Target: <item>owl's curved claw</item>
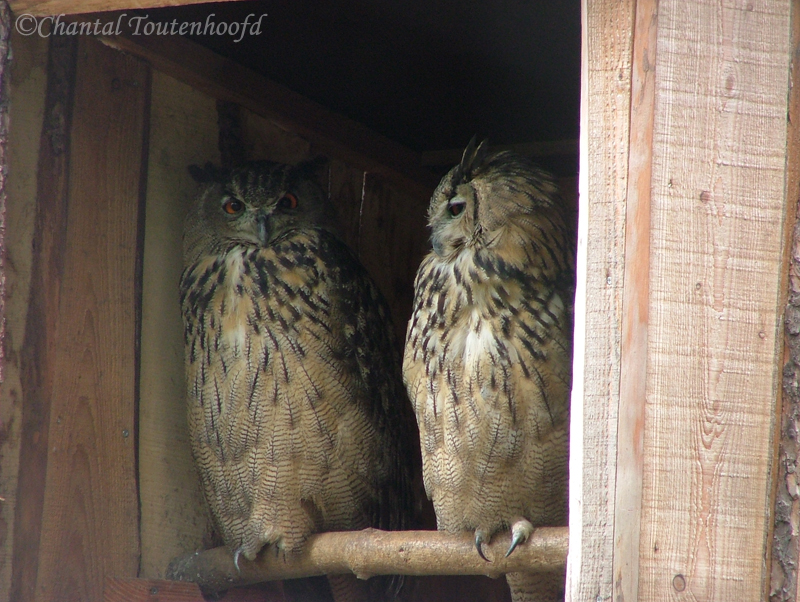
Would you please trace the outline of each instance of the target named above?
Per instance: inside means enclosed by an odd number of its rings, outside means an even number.
[[[505,555],[506,559],[512,553],[519,544],[526,541],[533,531],[533,525],[527,520],[523,518],[520,518],[513,523],[512,528],[512,540],[509,548]]]
[[[505,555],[506,558],[510,556],[510,554],[514,551],[518,544],[524,541],[524,536],[520,533],[522,532],[518,532],[513,535],[511,544]]]
[[[483,532],[478,529],[475,533],[475,546],[480,557],[486,561],[491,562],[484,554],[482,549],[482,545],[485,541]]]
[[[242,549],[240,548],[234,552],[234,556],[233,561],[234,561],[234,565],[237,571],[237,574],[241,574],[241,572],[239,564],[239,558],[242,553]]]

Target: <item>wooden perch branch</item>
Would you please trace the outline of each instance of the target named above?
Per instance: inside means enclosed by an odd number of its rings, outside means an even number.
[[[309,538],[301,555],[295,558],[277,556],[269,549],[252,562],[240,557],[240,572],[234,565],[232,555],[227,548],[222,547],[181,557],[173,561],[168,570],[168,579],[195,582],[206,591],[221,591],[234,587],[269,581],[329,574],[353,573],[363,579],[382,574],[425,575],[484,575],[496,577],[508,572],[523,571],[551,571],[563,569],[566,563],[568,532],[566,527],[538,528],[525,544],[521,544],[508,559],[504,556],[509,544],[509,537],[496,536],[490,545],[484,545],[484,552],[491,562],[481,559],[475,549],[473,535],[452,535],[435,531],[402,531],[390,532],[373,529],[353,532],[333,532],[314,535]]]

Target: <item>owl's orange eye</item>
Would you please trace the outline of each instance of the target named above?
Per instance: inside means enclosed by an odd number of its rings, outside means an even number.
[[[225,212],[230,215],[235,215],[242,212],[244,209],[244,203],[236,199],[228,199],[223,205],[222,207]]]
[[[296,209],[298,204],[297,198],[294,194],[290,193],[286,193],[278,202],[278,206],[283,209]]]
[[[451,216],[455,217],[461,214],[466,206],[466,202],[460,199],[454,199],[449,201],[447,207],[448,212]]]

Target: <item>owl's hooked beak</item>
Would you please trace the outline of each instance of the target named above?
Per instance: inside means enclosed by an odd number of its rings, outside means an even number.
[[[271,230],[269,216],[263,212],[258,214],[256,219],[257,229],[257,235],[262,247],[266,247],[270,241],[271,235]]]

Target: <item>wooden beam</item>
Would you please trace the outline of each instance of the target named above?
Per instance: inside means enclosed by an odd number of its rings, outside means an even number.
[[[47,72],[47,86],[36,174],[36,212],[32,250],[29,302],[20,362],[20,386],[22,401],[22,416],[20,453],[14,525],[13,561],[10,600],[33,600],[38,570],[49,446],[51,405],[56,391],[55,372],[59,352],[57,334],[61,293],[65,277],[64,262],[67,246],[67,209],[69,178],[70,132],[71,127],[77,40],[63,37],[50,38]]]
[[[439,179],[422,167],[418,154],[376,133],[363,125],[333,112],[291,90],[205,48],[178,36],[141,36],[104,36],[100,38],[105,44],[148,61],[155,68],[217,99],[235,103],[308,140],[315,151],[346,162],[353,167],[379,174],[424,197],[429,197]]]
[[[140,60],[112,51],[89,38],[79,38],[69,165],[68,206],[63,232],[62,278],[56,296],[58,309],[53,334],[54,362],[47,367],[53,382],[50,401],[47,464],[35,600],[98,600],[102,598],[105,575],[136,576],[139,566],[139,517],[135,448],[142,215],[149,98],[149,69]]]
[[[123,10],[131,10],[196,4],[225,1],[238,1],[236,0],[10,0],[9,3],[13,12],[18,16],[24,14],[39,16],[66,14],[76,14]]]
[[[627,193],[626,199],[625,250],[622,333],[620,348],[620,391],[617,439],[614,535],[614,601],[635,601],[638,595],[640,530],[643,470],[643,441],[645,410],[645,388],[647,377],[648,312],[649,308],[651,154],[652,149],[656,58],[657,0],[637,0],[635,10],[631,82],[631,96]]]
[[[168,575],[171,579],[197,582],[205,591],[218,592],[238,586],[270,581],[329,574],[354,574],[362,579],[378,575],[484,575],[495,577],[514,571],[550,571],[563,570],[567,555],[568,532],[566,527],[537,528],[531,537],[506,559],[509,539],[498,536],[484,549],[490,562],[483,560],[475,551],[474,537],[468,533],[453,535],[436,531],[404,531],[390,532],[370,529],[354,532],[334,532],[312,535],[306,543],[302,554],[296,558],[277,556],[269,551],[262,554],[253,563],[240,557],[238,570],[229,549],[222,547],[182,557],[172,564]]]
[[[18,500],[24,504],[26,500],[18,498],[19,472],[20,463],[28,460],[29,448],[22,453],[22,426],[25,402],[22,359],[25,346],[25,332],[29,311],[34,304],[31,289],[37,181],[36,177],[40,138],[36,134],[42,131],[47,81],[48,40],[12,35],[11,43],[14,50],[14,60],[11,66],[10,89],[14,101],[10,106],[10,129],[8,155],[7,203],[5,216],[4,275],[6,279],[4,359],[3,379],[0,383],[0,488],[0,523],[3,527],[0,531],[0,600],[23,599],[10,597],[13,564],[23,555],[14,553],[14,527]],[[35,536],[33,532],[28,532],[28,544]]]
[[[567,570],[567,600],[585,602],[611,599],[613,594],[614,529],[616,492],[618,425],[620,397],[622,319],[626,248],[625,233],[629,167],[632,35],[635,0],[582,1],[582,21],[581,119],[578,240],[570,452],[570,551]]]
[[[781,361],[781,277],[783,266],[786,166],[786,124],[789,87],[791,0],[732,4],[710,1],[660,0],[658,7],[658,56],[652,168],[650,293],[639,602],[672,599],[703,600],[762,600],[766,594],[773,436]]]
[[[791,87],[787,125],[786,225],[784,229],[784,237],[788,245],[781,282],[784,295],[785,310],[783,387],[780,408],[781,430],[775,457],[775,486],[773,507],[773,532],[770,564],[771,572],[769,592],[770,600],[782,602],[795,602],[799,599],[798,560],[800,556],[800,534],[797,527],[797,518],[800,514],[800,446],[798,435],[800,431],[800,195],[800,61],[792,60]],[[795,4],[792,11],[792,48],[797,48],[800,43],[800,12]]]

